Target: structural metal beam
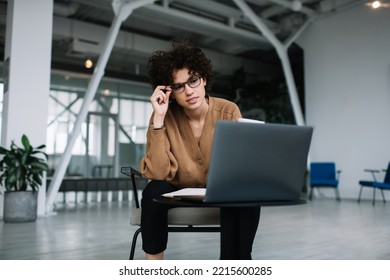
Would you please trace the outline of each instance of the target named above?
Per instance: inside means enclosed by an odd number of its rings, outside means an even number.
[[[291,40],[288,40],[287,45],[284,45],[270,30],[262,20],[262,19],[257,16],[244,0],[233,0],[236,4],[253,23],[259,30],[272,44],[274,46],[281,61],[289,92],[289,95],[293,110],[296,123],[299,125],[304,125],[305,123],[297,92],[295,83],[287,51],[288,49],[288,45],[291,44]]]
[[[296,0],[291,1],[281,0],[266,0],[268,1],[282,6],[290,9],[297,12],[299,11],[308,15],[311,16],[315,14],[315,11],[304,6],[303,7],[302,1]]]
[[[68,141],[64,152],[61,157],[59,164],[54,174],[53,179],[50,184],[48,191],[45,212],[48,214],[52,213],[55,199],[63,179],[70,160],[72,151],[77,138],[80,133],[82,124],[85,120],[88,113],[89,106],[93,100],[102,77],[117,36],[122,22],[127,19],[134,10],[145,5],[155,2],[155,0],[138,0],[134,1],[118,0],[113,0],[112,5],[115,15],[114,19],[111,26],[104,44],[95,69],[88,86],[87,91],[84,97],[84,101],[81,108],[75,123],[73,131]]]

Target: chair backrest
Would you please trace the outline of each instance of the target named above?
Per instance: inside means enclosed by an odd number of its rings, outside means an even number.
[[[312,162],[310,166],[310,179],[313,180],[335,180],[336,178],[336,167],[334,162]]]
[[[121,173],[131,178],[132,187],[133,195],[133,202],[136,204],[134,205],[136,208],[140,208],[140,201],[138,195],[138,191],[142,191],[146,186],[148,182],[148,180],[144,177],[143,177],[141,173],[135,169],[131,167],[121,167]]]
[[[389,162],[386,172],[385,178],[384,179],[384,183],[386,183],[390,184],[390,162]]]

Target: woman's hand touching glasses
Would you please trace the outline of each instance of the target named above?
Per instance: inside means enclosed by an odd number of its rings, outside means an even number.
[[[153,124],[155,128],[159,128],[163,126],[164,122],[164,119],[167,112],[171,93],[172,93],[172,90],[170,86],[157,86],[152,94],[150,98],[154,111],[154,117]]]

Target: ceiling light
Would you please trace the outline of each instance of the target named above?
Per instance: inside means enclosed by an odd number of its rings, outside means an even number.
[[[372,8],[373,9],[385,8],[389,8],[390,6],[389,4],[381,1],[373,1],[371,2],[367,2],[366,5],[367,6]]]
[[[88,69],[92,68],[93,66],[93,61],[90,59],[86,59],[84,62],[84,67]]]
[[[381,6],[381,2],[379,1],[374,1],[374,3],[373,1],[371,5],[372,7],[373,8],[375,9],[380,7]]]
[[[298,0],[293,0],[291,3],[291,7],[293,11],[300,11],[302,8],[302,2]]]
[[[110,95],[110,90],[108,89],[104,89],[103,91],[103,95],[108,96]]]

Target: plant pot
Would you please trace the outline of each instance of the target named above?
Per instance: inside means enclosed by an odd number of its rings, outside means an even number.
[[[13,191],[9,192],[4,192],[4,209],[3,218],[4,222],[13,223],[32,222],[36,220],[37,216],[37,201],[38,193],[30,191]]]

